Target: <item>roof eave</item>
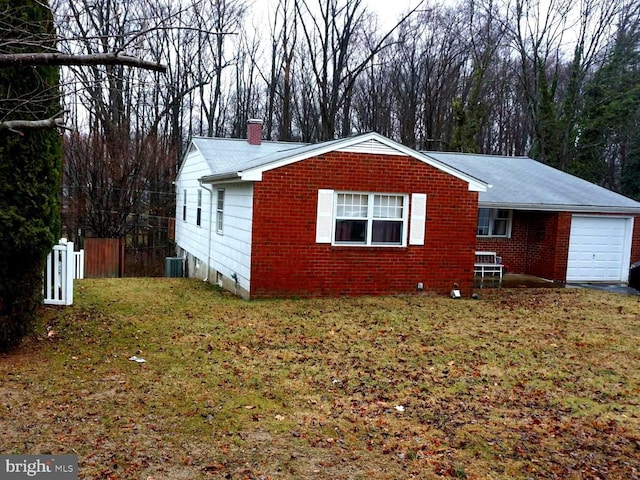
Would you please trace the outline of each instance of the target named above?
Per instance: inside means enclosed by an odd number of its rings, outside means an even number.
[[[469,191],[481,192],[485,192],[494,186],[481,179],[459,169],[443,162],[425,152],[417,151],[421,157],[412,156],[419,158],[426,163],[447,173],[463,180],[467,182],[469,186]],[[404,148],[409,148],[407,147],[401,146]]]
[[[551,204],[538,204],[518,203],[496,202],[487,202],[479,201],[479,207],[490,208],[497,208],[517,210],[538,211],[545,211],[585,213],[605,213],[628,214],[640,214],[640,207],[603,206],[599,205],[573,205]]]
[[[204,176],[198,179],[202,183],[209,184],[232,183],[243,181],[243,179],[240,172],[230,172],[226,173],[211,175]]]

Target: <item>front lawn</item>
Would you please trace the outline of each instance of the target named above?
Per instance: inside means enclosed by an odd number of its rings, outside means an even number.
[[[455,300],[435,296],[296,300],[243,301],[195,279],[118,279],[77,281],[74,307],[46,309],[38,334],[13,353],[0,356],[0,452],[14,454],[78,454],[81,479],[175,480],[180,479],[419,479],[639,478],[640,470],[640,298],[586,290],[558,289],[487,290],[482,300]]]

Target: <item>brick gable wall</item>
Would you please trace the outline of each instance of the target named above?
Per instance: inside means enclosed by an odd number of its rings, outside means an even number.
[[[458,282],[464,294],[470,295],[472,285],[477,213],[477,193],[468,191],[467,183],[410,157],[334,152],[263,173],[263,182],[255,182],[252,232],[251,297],[292,296],[318,296],[416,294],[418,281],[424,284],[424,290],[448,295],[454,282]],[[425,246],[387,247],[336,246],[315,243],[318,189],[404,194],[427,193],[427,213]]]

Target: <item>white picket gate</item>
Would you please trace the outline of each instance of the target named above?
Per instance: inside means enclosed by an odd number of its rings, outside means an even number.
[[[75,262],[74,275],[74,279],[84,279],[84,250],[79,250],[81,251],[74,252]]]
[[[66,239],[61,239],[58,245],[54,246],[51,253],[47,257],[46,266],[44,274],[44,283],[43,287],[44,303],[50,305],[71,305],[73,302],[73,280],[76,278],[80,279],[84,277],[84,251],[74,252],[74,246],[73,242],[67,242]]]

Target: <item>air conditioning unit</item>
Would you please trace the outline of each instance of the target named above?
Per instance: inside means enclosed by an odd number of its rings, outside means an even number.
[[[165,277],[183,277],[183,261],[182,257],[165,257]]]

